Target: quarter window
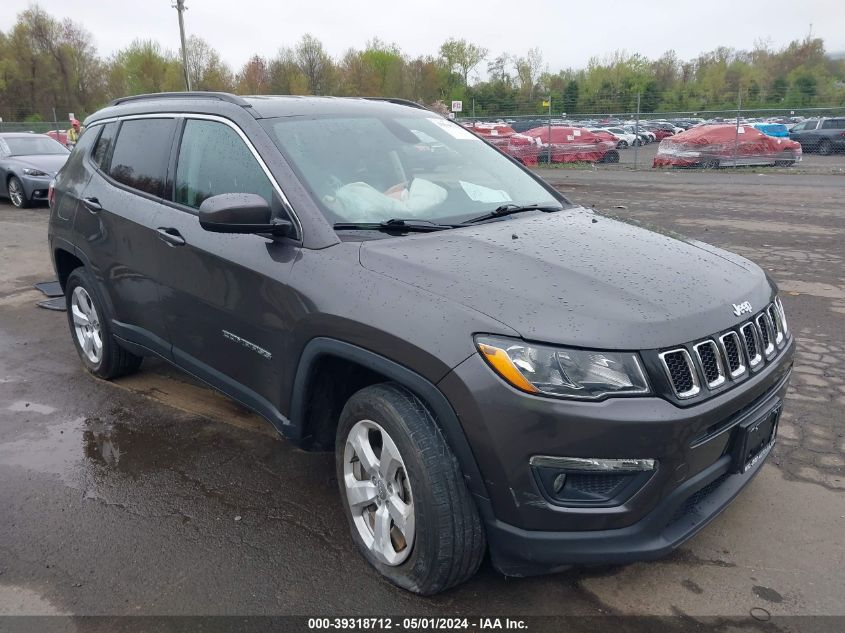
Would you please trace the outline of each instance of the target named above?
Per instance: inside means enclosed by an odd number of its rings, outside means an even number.
[[[119,182],[135,189],[159,197],[163,195],[166,172],[169,159],[175,125],[175,119],[166,119],[151,118],[124,121],[120,127],[112,155],[109,171],[110,176]]]
[[[227,193],[251,193],[259,195],[272,205],[273,186],[251,151],[237,133],[230,126],[214,121],[190,119],[185,123],[176,171],[176,183],[175,202],[197,209],[204,200],[212,196]]]
[[[822,129],[845,129],[845,119],[829,119],[824,121],[822,125]]]
[[[112,122],[105,125],[98,139],[93,151],[92,158],[95,164],[102,169],[107,169],[107,161],[109,151],[113,144],[114,138],[117,131],[118,122]]]

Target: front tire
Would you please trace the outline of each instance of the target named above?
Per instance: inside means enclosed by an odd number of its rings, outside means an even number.
[[[627,141],[621,139],[617,145],[617,149],[625,149],[629,146],[628,145]]]
[[[141,365],[143,358],[135,355],[121,347],[114,338],[110,327],[111,315],[97,290],[93,277],[83,266],[72,271],[67,280],[65,291],[68,323],[75,347],[86,369],[96,376],[108,380],[136,372]]]
[[[466,581],[476,572],[486,551],[486,538],[477,510],[463,479],[459,466],[429,409],[412,393],[393,382],[365,387],[351,397],[341,413],[336,439],[336,471],[345,513],[355,543],[366,560],[393,584],[418,594],[431,595]]]
[[[18,177],[14,176],[9,178],[7,185],[9,198],[11,202],[15,207],[21,209],[30,207],[30,202],[27,197],[22,183]]]

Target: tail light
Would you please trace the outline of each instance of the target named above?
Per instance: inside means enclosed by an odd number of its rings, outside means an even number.
[[[49,184],[48,191],[48,204],[51,209],[53,208],[55,192],[54,185],[55,181],[56,180],[52,179]]]

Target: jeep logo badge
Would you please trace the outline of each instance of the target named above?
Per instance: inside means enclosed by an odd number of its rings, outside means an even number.
[[[753,308],[749,301],[745,301],[738,304],[732,304],[734,314],[737,316],[741,316],[743,314],[752,312]]]

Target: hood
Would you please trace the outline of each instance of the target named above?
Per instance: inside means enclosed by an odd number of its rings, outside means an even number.
[[[364,242],[359,255],[363,267],[473,308],[505,324],[529,340],[605,349],[653,349],[691,341],[740,323],[731,304],[749,301],[756,312],[771,300],[772,288],[764,272],[748,260],[705,244],[653,231],[578,208],[548,214],[518,215],[474,227]]]
[[[23,155],[11,156],[8,160],[17,164],[23,167],[37,169],[43,171],[52,176],[64,165],[70,154],[42,154],[40,155]]]

